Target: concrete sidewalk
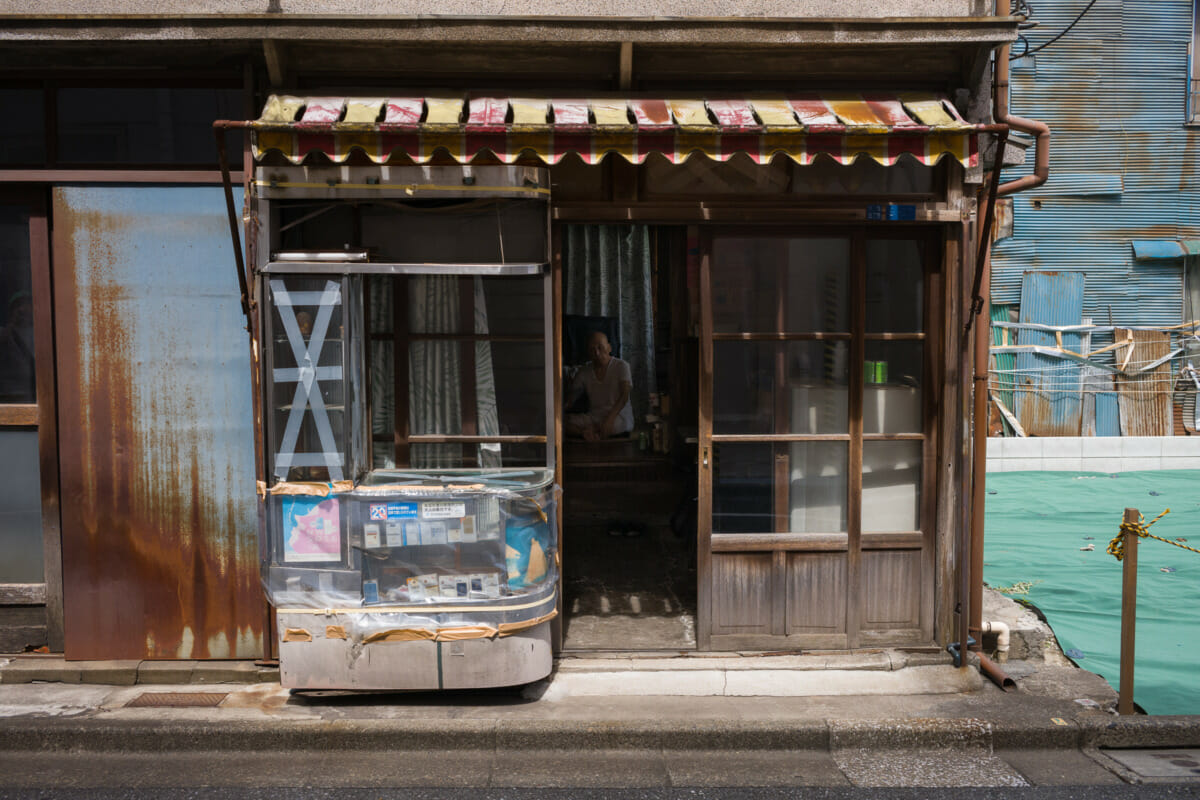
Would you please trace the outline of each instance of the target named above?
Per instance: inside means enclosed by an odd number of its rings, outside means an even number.
[[[803,656],[621,656],[560,659],[551,679],[518,690],[432,693],[313,693],[294,696],[275,683],[204,683],[218,674],[213,664],[190,665],[192,683],[132,684],[155,673],[132,661],[118,673],[46,657],[13,659],[0,668],[0,776],[0,786],[99,786],[107,776],[141,785],[170,785],[173,780],[224,786],[246,774],[267,785],[421,785],[450,779],[470,786],[690,786],[745,785],[903,786],[1099,784],[1146,779],[1108,755],[1105,747],[1200,747],[1200,717],[1115,717],[1113,689],[1091,672],[1039,662],[1013,662],[1007,667],[1018,680],[1017,691],[1003,692],[972,669],[956,670],[937,655],[884,652]],[[55,666],[72,682],[35,682],[34,660],[44,680]],[[317,775],[295,773],[296,758],[322,766]],[[213,773],[212,761],[242,765],[240,771]],[[207,707],[137,705],[144,702],[190,703],[207,700]],[[126,685],[83,682],[107,673]]]

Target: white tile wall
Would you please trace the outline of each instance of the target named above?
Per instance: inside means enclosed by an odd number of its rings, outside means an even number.
[[[1126,459],[1133,458],[1161,458],[1162,452],[1162,439],[1155,437],[1121,437],[1121,456]]]
[[[1085,458],[1115,458],[1120,456],[1120,437],[1079,437],[1082,449],[1081,455]]]
[[[1162,469],[1162,459],[1153,457],[1146,457],[1142,458],[1122,458],[1122,472],[1141,471],[1152,471]]]
[[[1200,469],[1200,456],[1195,457],[1177,457],[1171,458],[1165,457],[1161,459],[1162,469]]]
[[[1043,457],[1047,459],[1068,459],[1073,458],[1077,460],[1082,457],[1082,437],[1057,437],[1043,439]]]
[[[1036,437],[1025,438],[1013,437],[1005,437],[1002,449],[1002,457],[1011,459],[1016,458],[1042,458],[1044,438]]]
[[[989,472],[1036,471],[1122,472],[1167,469],[1200,469],[1200,436],[1192,437],[989,437],[987,451]]]
[[[1176,437],[1164,437],[1161,441],[1161,454],[1164,459],[1181,457],[1200,458],[1200,436],[1180,436]]]
[[[1044,458],[1018,458],[1016,459],[1006,459],[1009,466],[1009,471],[1042,471],[1046,469]]]

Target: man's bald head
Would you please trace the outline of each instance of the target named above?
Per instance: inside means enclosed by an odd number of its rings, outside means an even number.
[[[611,358],[611,346],[605,333],[601,331],[595,331],[590,334],[588,341],[588,355],[593,364],[599,367],[605,366]]]

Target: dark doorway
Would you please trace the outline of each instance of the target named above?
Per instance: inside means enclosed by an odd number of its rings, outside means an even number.
[[[564,650],[675,651],[696,648],[695,465],[697,347],[691,331],[687,260],[687,230],[681,227],[609,226],[566,226],[563,237],[565,323],[564,341],[583,341],[597,329],[616,345],[613,354],[631,364],[634,428],[593,442],[568,435],[564,447],[563,491],[564,535]],[[564,364],[569,382],[573,368],[590,369],[585,355],[564,347]]]

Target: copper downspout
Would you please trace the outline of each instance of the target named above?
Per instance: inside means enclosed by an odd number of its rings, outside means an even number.
[[[994,122],[1035,135],[1035,166],[1032,174],[997,186],[997,177],[1002,167],[1006,135],[999,139],[994,159],[992,191],[987,199],[988,213],[980,235],[979,245],[982,257],[976,276],[976,288],[972,311],[977,323],[974,331],[973,420],[972,510],[969,558],[970,580],[969,627],[976,640],[975,649],[981,650],[984,537],[984,513],[986,498],[987,393],[990,326],[984,322],[990,319],[990,247],[992,210],[995,198],[1043,185],[1049,177],[1050,129],[1045,123],[1012,115],[1008,111],[1010,44],[1003,44],[995,55],[993,80]],[[1003,689],[1014,684],[1000,668],[980,652],[980,670]],[[1011,0],[996,0],[996,17],[1009,17],[1011,10]]]
[[[994,121],[1035,136],[1035,164],[1033,173],[1000,185],[996,196],[1003,196],[1043,185],[1049,177],[1049,153],[1051,133],[1049,127],[1043,122],[1009,114],[1009,58],[1011,45],[1007,43],[1001,46],[995,57],[993,81]],[[1011,0],[996,0],[996,17],[1009,17],[1011,10]],[[996,155],[997,164],[1002,164],[1003,150]]]

